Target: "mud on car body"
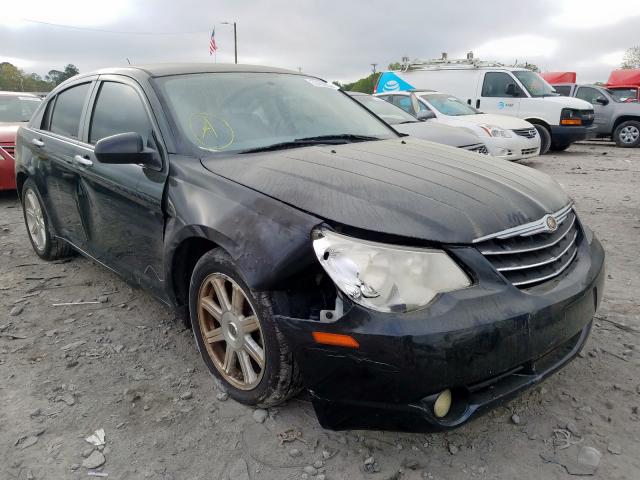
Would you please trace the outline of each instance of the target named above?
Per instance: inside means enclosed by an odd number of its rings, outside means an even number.
[[[602,293],[604,253],[600,243],[578,217],[569,198],[551,178],[532,169],[409,137],[402,137],[350,97],[317,78],[283,70],[248,66],[208,65],[161,65],[111,69],[78,76],[57,87],[18,135],[16,177],[32,246],[39,256],[51,260],[78,250],[146,289],[168,305],[185,312],[207,367],[234,399],[250,405],[269,406],[283,402],[306,387],[322,425],[328,428],[367,428],[426,431],[453,428],[551,374],[574,357],[585,342]]]

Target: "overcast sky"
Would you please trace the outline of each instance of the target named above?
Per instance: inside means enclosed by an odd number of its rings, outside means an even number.
[[[580,82],[605,80],[611,70],[619,65],[625,48],[639,44],[640,1],[634,0],[531,0],[527,2],[499,0],[485,1],[472,0],[440,1],[420,0],[351,2],[347,1],[277,0],[15,0],[2,2],[0,18],[0,61],[9,61],[29,72],[43,73],[71,62],[84,71],[107,66],[126,64],[128,58],[132,64],[180,61],[213,62],[208,50],[209,33],[215,24],[218,48],[217,62],[233,62],[233,28],[220,22],[237,21],[239,62],[301,69],[329,80],[352,81],[370,73],[372,63],[379,63],[378,70],[406,55],[412,58],[435,58],[448,51],[450,58],[461,57],[471,49],[477,57],[509,63],[527,61],[538,65],[544,70],[577,71]]]

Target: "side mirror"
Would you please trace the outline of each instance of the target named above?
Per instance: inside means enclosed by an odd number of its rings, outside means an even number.
[[[595,99],[595,102],[600,105],[604,106],[608,104],[609,102],[609,100],[603,97],[599,97]]]
[[[425,121],[431,119],[436,118],[436,116],[434,112],[430,110],[422,110],[417,113],[416,118],[421,121]]]
[[[508,96],[516,97],[519,96],[519,93],[516,85],[512,83],[508,84],[507,84],[505,92]]]
[[[97,142],[94,148],[94,153],[96,157],[101,163],[112,164],[142,164],[151,166],[156,168],[161,167],[161,162],[156,151],[152,149],[144,147],[144,143],[142,137],[139,133],[131,132],[127,132],[103,138]]]

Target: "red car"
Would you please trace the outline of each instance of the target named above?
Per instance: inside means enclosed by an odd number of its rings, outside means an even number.
[[[29,93],[17,92],[0,92],[0,190],[13,190],[16,188],[15,177],[14,160],[16,133],[19,127],[29,121],[31,116],[38,106],[41,100],[38,96]]]

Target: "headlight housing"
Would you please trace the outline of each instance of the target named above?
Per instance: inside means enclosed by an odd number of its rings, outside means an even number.
[[[382,312],[409,312],[425,307],[438,293],[465,288],[472,282],[459,266],[442,250],[397,246],[357,239],[340,234],[325,228],[320,228],[313,231],[313,248],[320,263],[337,287],[353,301],[365,307]]]
[[[494,125],[482,124],[484,125],[478,125],[491,137],[496,137],[511,138],[511,133],[507,130],[506,130]]]
[[[560,123],[562,125],[582,125],[582,112],[579,110],[568,108],[563,108],[561,112]]]

